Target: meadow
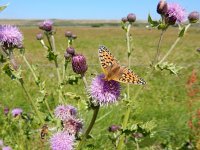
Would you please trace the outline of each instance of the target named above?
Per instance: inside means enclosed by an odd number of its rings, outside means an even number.
[[[167,70],[155,70],[150,77],[142,91],[137,98],[131,113],[130,123],[144,123],[153,120],[156,126],[153,129],[153,133],[152,137],[145,137],[140,139],[139,144],[140,149],[180,149],[186,145],[190,145],[190,139],[193,139],[192,129],[187,125],[190,119],[200,107],[199,98],[199,93],[193,97],[189,96],[187,86],[188,80],[194,70],[197,76],[197,80],[195,84],[199,87],[200,79],[200,53],[195,50],[199,47],[200,31],[200,27],[191,27],[175,48],[171,55],[167,59],[168,62],[173,63],[179,66],[183,67],[177,75],[172,74]],[[98,49],[99,45],[105,45],[119,61],[123,65],[127,66],[127,59],[125,34],[120,26],[105,26],[101,27],[79,26],[55,26],[54,29],[56,31],[55,38],[56,48],[59,53],[59,64],[60,66],[67,46],[67,42],[65,35],[65,31],[71,31],[79,37],[74,41],[73,45],[77,53],[84,54],[87,60],[88,68],[85,76],[89,83],[97,75],[103,73],[99,62],[98,53]],[[52,111],[58,103],[57,92],[54,88],[57,83],[57,77],[55,68],[53,63],[49,62],[46,56],[46,50],[42,48],[39,42],[35,37],[40,31],[37,26],[21,26],[20,29],[24,36],[24,45],[26,49],[25,54],[30,64],[33,64],[42,81],[46,81],[46,87],[49,92],[47,97]],[[153,29],[146,29],[145,25],[137,26],[133,26],[130,32],[133,38],[133,51],[131,57],[131,69],[144,79],[150,70],[150,64],[156,52],[156,47],[159,39],[160,31]],[[126,109],[122,103],[126,89],[126,84],[121,83],[122,88],[121,100],[116,104],[102,107],[99,113],[94,127],[91,132],[91,138],[86,143],[85,149],[113,149],[113,143],[109,139],[113,136],[108,130],[109,125],[121,125],[122,121],[122,117]],[[66,73],[66,77],[75,77],[73,84],[67,84],[62,88],[66,96],[66,103],[71,104],[79,108],[79,115],[84,121],[84,125],[83,130],[87,127],[93,113],[87,110],[84,101],[88,98],[84,88],[84,84],[79,75],[75,75],[70,64]],[[20,107],[26,112],[30,112],[30,104],[27,103],[25,94],[17,82],[13,81],[2,72],[0,72],[0,104],[3,112],[3,107],[13,108]],[[38,89],[34,82],[32,74],[25,64],[20,55],[18,50],[15,50],[16,60],[21,65],[22,73],[26,86],[35,101],[39,94]],[[175,40],[178,34],[178,27],[170,27],[164,35],[161,47],[161,56],[163,56]],[[40,142],[40,131],[36,132],[30,138],[25,141],[26,149],[49,149],[48,142],[44,143]],[[132,138],[125,139],[127,143],[126,149],[136,149],[136,144]],[[134,96],[135,92],[142,85],[130,85],[130,99]],[[12,147],[20,141],[16,140],[13,143]],[[47,111],[44,106],[42,111]],[[16,136],[9,133],[11,137]],[[191,106],[191,99],[194,99]]]

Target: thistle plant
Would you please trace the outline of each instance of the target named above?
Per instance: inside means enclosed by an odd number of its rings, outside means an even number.
[[[27,140],[31,140],[36,139],[36,142],[41,143],[37,148],[42,149],[49,147],[53,150],[68,150],[89,148],[94,145],[88,144],[86,140],[95,139],[91,132],[96,129],[95,122],[99,122],[109,114],[109,112],[99,118],[98,119],[99,111],[107,107],[112,111],[112,107],[116,107],[118,103],[123,110],[123,114],[117,114],[119,122],[110,124],[106,128],[107,134],[112,143],[112,149],[117,149],[119,150],[128,148],[127,143],[133,142],[135,149],[139,150],[142,142],[146,139],[152,138],[156,133],[156,120],[152,119],[145,122],[137,120],[137,111],[141,93],[148,89],[154,75],[162,70],[168,70],[173,74],[178,75],[181,67],[175,65],[166,61],[178,43],[185,35],[191,25],[199,22],[199,13],[195,10],[188,15],[188,24],[183,24],[186,18],[185,10],[179,4],[171,3],[161,0],[157,6],[157,13],[160,14],[160,21],[153,20],[149,13],[148,20],[150,26],[159,30],[160,34],[158,38],[158,43],[155,47],[155,53],[144,77],[145,81],[131,71],[131,60],[136,52],[133,30],[131,30],[136,20],[136,14],[130,13],[121,19],[121,26],[125,35],[126,48],[127,68],[119,65],[115,59],[103,45],[99,49],[103,51],[99,56],[100,62],[102,66],[104,74],[100,73],[91,78],[88,77],[91,64],[90,60],[84,54],[80,54],[75,44],[77,35],[68,30],[63,35],[66,39],[66,44],[65,49],[59,47],[56,42],[54,22],[50,20],[45,20],[39,24],[39,31],[35,38],[40,43],[46,52],[48,61],[54,65],[57,76],[54,87],[49,87],[46,83],[46,79],[39,75],[38,71],[29,61],[26,56],[27,50],[23,42],[24,36],[18,27],[10,25],[0,25],[0,39],[1,55],[0,59],[3,65],[2,71],[21,86],[33,111],[27,112],[19,106],[8,107],[0,105],[0,120],[0,136],[0,149],[30,149],[29,145],[26,145]],[[162,44],[165,34],[169,28],[177,25],[179,28],[179,32],[175,41],[165,54],[162,48]],[[24,76],[23,66],[19,64],[15,56],[18,53],[28,68],[27,70],[31,72],[31,79],[35,82],[36,92],[30,92],[31,88],[27,86],[28,82]],[[83,98],[78,96],[75,93],[71,93],[70,88],[74,83],[77,86],[83,85],[81,88],[85,90]],[[195,115],[196,119],[191,117],[190,124],[193,129],[197,129],[199,118],[199,108]],[[198,90],[194,91],[192,87],[194,81],[188,84],[188,93],[191,99],[193,93],[198,93]],[[123,78],[116,78],[128,75],[133,75],[133,81],[127,80]],[[92,112],[91,118],[84,118],[83,111]],[[133,93],[129,92],[132,86],[138,86]],[[70,102],[70,97],[74,97],[77,101]],[[74,78],[72,82],[69,73],[69,69]],[[198,149],[199,138],[195,142]],[[198,132],[195,136],[199,137],[199,127]],[[2,6],[0,12],[6,7]],[[124,87],[120,82],[126,83]],[[79,85],[79,79],[83,83]],[[128,83],[138,84],[140,85],[132,85]],[[86,81],[90,78],[91,82]],[[53,88],[52,92],[49,88]],[[105,56],[110,54],[110,57]],[[105,68],[106,63],[108,64]]]

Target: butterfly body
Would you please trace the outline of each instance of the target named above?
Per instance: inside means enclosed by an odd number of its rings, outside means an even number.
[[[121,66],[115,58],[105,46],[100,46],[99,51],[99,58],[103,71],[105,75],[105,77],[104,79],[108,81],[111,80],[113,80],[124,83],[142,84],[146,84],[146,83],[143,79],[138,77],[133,71],[124,66]]]

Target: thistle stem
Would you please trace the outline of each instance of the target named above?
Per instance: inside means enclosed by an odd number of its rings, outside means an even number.
[[[161,42],[163,38],[164,32],[164,30],[162,30],[160,36],[159,41],[157,47],[156,53],[153,61],[152,66],[156,63],[158,62],[160,54],[160,48]]]
[[[163,63],[165,60],[173,50],[182,37],[179,36],[173,44],[168,51],[164,56],[158,63],[159,64]],[[192,24],[188,24],[186,27],[184,32],[186,33],[186,32],[191,25]]]
[[[95,106],[93,109],[94,113],[93,111],[93,116],[91,121],[86,131],[83,136],[83,137],[79,143],[78,148],[77,146],[77,150],[80,150],[84,144],[84,143],[87,138],[95,123],[99,110],[100,106],[98,105],[99,106]]]
[[[31,71],[32,75],[34,76],[35,82],[39,87],[41,92],[42,89],[42,86],[40,82],[38,77],[37,77],[35,72],[26,58],[24,54],[22,54],[23,59],[28,67]],[[45,97],[44,102],[45,100],[45,104],[51,116],[53,116],[52,112],[48,103]]]
[[[88,85],[87,81],[85,77],[85,75],[81,75],[82,79],[83,80],[86,91],[87,93],[88,91]]]
[[[126,35],[127,46],[128,60],[128,68],[130,68],[130,62],[131,64],[130,59],[131,52],[130,39],[130,32],[131,24],[128,24]],[[130,86],[131,85],[127,84],[127,98],[128,102],[130,98]]]
[[[44,122],[41,116],[39,111],[38,111],[37,107],[34,102],[32,98],[29,93],[25,87],[23,82],[21,78],[21,80],[20,83],[22,87],[22,88],[27,96],[28,98],[28,99],[33,107],[34,111],[35,109],[36,114],[38,117],[41,123],[44,124]]]

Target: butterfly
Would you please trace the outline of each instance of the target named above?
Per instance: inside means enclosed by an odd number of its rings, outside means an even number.
[[[113,80],[124,83],[142,84],[143,85],[147,83],[143,80],[143,79],[139,77],[131,70],[124,66],[121,66],[116,59],[105,46],[100,46],[99,49],[98,53],[100,62],[104,73],[105,75],[104,80],[110,81],[108,80]]]

